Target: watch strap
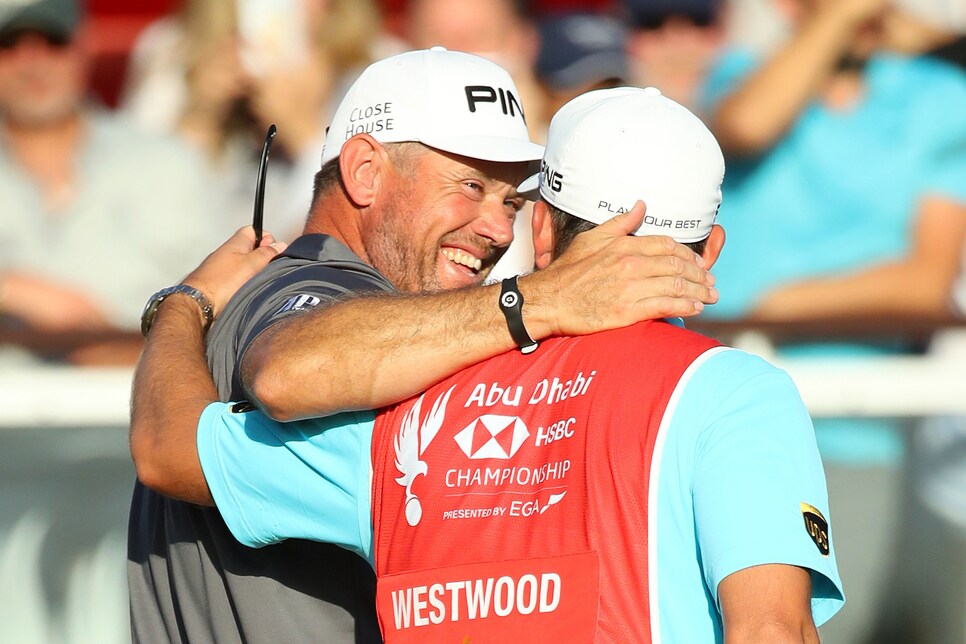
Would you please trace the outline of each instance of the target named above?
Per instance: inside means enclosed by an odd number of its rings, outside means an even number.
[[[184,294],[197,302],[204,318],[204,328],[206,332],[213,320],[214,314],[212,302],[201,291],[185,284],[178,284],[160,290],[149,298],[141,318],[141,334],[147,337],[156,316],[158,308],[163,301],[173,294]]]
[[[512,338],[522,353],[527,354],[535,350],[539,343],[532,339],[525,326],[522,316],[522,308],[525,300],[519,290],[517,277],[513,276],[502,281],[499,305],[506,319],[509,331]]]

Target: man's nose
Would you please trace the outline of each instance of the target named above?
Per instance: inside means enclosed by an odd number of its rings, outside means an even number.
[[[494,246],[501,247],[508,246],[513,238],[513,211],[508,209],[501,199],[486,203],[482,206],[483,210],[474,227],[476,233],[490,240]]]

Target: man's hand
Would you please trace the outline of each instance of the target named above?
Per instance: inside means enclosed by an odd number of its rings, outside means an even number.
[[[184,279],[182,283],[193,287],[205,294],[211,300],[216,317],[237,290],[264,267],[278,254],[285,249],[286,244],[275,240],[271,233],[265,232],[259,248],[253,250],[255,234],[251,225],[240,229],[230,238],[214,251],[194,270]]]
[[[705,260],[687,247],[663,236],[629,236],[643,221],[646,206],[639,200],[632,210],[578,236],[567,250],[545,269],[520,280],[525,301],[524,320],[533,337],[545,337],[549,335],[579,335],[628,325],[645,319],[690,316],[701,312],[705,303],[715,303],[718,298],[713,276],[703,268]]]

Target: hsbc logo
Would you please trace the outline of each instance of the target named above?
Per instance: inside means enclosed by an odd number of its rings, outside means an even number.
[[[508,460],[514,456],[530,435],[529,431],[523,421],[517,417],[487,414],[479,417],[464,428],[454,438],[459,447],[467,457],[474,460],[491,458],[503,460]]]

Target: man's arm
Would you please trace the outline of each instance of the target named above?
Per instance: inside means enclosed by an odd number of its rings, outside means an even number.
[[[204,409],[197,431],[197,451],[206,484],[216,507],[233,536],[245,546],[259,547],[292,538],[326,542],[348,549],[372,560],[371,495],[371,450],[375,411],[349,413],[288,423],[275,422],[256,409],[238,411],[229,403],[215,403]]]
[[[800,567],[777,564],[768,564],[742,569],[726,577],[718,586],[718,596],[722,615],[725,644],[737,644],[767,642],[776,644],[795,643],[819,643],[818,633],[812,619],[810,606],[811,588],[809,573]]]
[[[358,298],[307,312],[271,326],[252,342],[242,360],[242,382],[249,395],[270,417],[285,421],[352,410],[374,409],[403,400],[463,368],[515,347],[498,304],[499,284],[439,293]],[[623,326],[645,319],[693,315],[718,298],[711,277],[699,264],[699,259],[691,250],[664,237],[628,237],[643,219],[643,207],[638,208],[579,236],[570,249],[546,269],[519,279],[525,325],[535,341],[554,335],[578,335]]]
[[[194,503],[212,505],[212,500],[199,461],[196,443],[196,432],[199,419],[205,406],[219,399],[205,359],[204,321],[197,303],[188,297],[172,295],[159,308],[134,375],[131,408],[130,448],[139,480],[148,487],[167,495]],[[284,244],[275,244],[271,234],[266,234],[260,247],[252,252],[254,233],[250,226],[242,229],[215,251],[183,281],[206,294],[212,302],[216,316],[237,289],[283,249]]]
[[[723,350],[708,357],[693,373],[683,391],[670,426],[662,463],[684,462],[662,474],[661,481],[685,481],[685,485],[668,484],[665,496],[657,500],[664,513],[673,507],[677,493],[693,508],[694,534],[705,586],[710,590],[721,612],[726,633],[730,631],[735,641],[786,641],[763,635],[771,628],[800,635],[834,615],[844,602],[830,538],[829,507],[822,466],[808,413],[788,375],[757,357],[735,350]],[[658,537],[668,539],[679,534],[665,530]],[[735,529],[735,517],[741,517],[741,529]]]
[[[0,315],[11,315],[29,327],[44,332],[57,332],[76,330],[100,330],[112,328],[103,311],[88,295],[73,287],[55,283],[36,275],[11,270],[0,274]]]
[[[823,3],[782,48],[729,95],[712,114],[712,129],[727,154],[757,154],[767,149],[783,136],[833,73],[839,60],[852,44],[858,29],[865,21],[883,11],[886,0],[836,0]]]
[[[960,269],[963,244],[966,237],[966,204],[939,197],[926,197],[920,203],[908,254],[896,260],[873,265],[851,273],[814,278],[782,286],[765,296],[752,313],[752,318],[764,320],[823,320],[876,315],[894,315],[924,317],[945,317],[951,313],[950,293]]]

